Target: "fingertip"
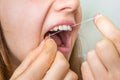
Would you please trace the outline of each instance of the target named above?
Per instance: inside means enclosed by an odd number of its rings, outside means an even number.
[[[47,38],[45,41],[46,45],[50,47],[54,47],[54,49],[57,49],[57,45],[55,41],[51,38]]]
[[[86,61],[82,63],[82,67],[81,68],[83,80],[95,80],[93,76],[93,73],[92,73],[89,65],[87,61]]]
[[[84,61],[81,66],[81,70],[82,70],[86,67],[87,63],[88,62]]]
[[[92,50],[87,53],[87,57],[86,58],[88,62],[92,60],[94,60],[95,52],[95,50]]]
[[[81,68],[81,69],[83,80],[88,80],[86,79],[87,77],[86,76],[88,72],[87,71],[88,67],[86,66],[88,65],[86,61],[82,63]]]
[[[118,38],[119,34],[120,36],[119,32],[119,28],[117,27],[116,26],[116,25],[112,23],[110,19],[108,17],[101,15],[103,14],[99,14],[94,17],[94,22],[96,26],[96,27],[103,35],[104,36],[113,41],[114,37],[116,38],[114,39]]]
[[[99,27],[100,31],[102,29],[103,31],[103,28],[106,29],[110,28],[111,27],[115,26],[108,17],[101,14],[97,14],[94,18],[94,22],[97,27]],[[107,28],[107,27],[108,27],[109,28]]]
[[[101,27],[105,27],[110,25],[110,20],[105,16],[101,14],[97,14],[94,18],[94,22],[97,28],[99,28],[100,32],[102,30],[100,29],[104,29]]]
[[[103,15],[101,14],[97,14],[94,18],[94,22],[97,23],[99,19],[103,17]]]

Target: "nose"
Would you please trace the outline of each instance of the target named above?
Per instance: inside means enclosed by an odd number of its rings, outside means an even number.
[[[63,11],[72,12],[76,11],[79,7],[80,5],[80,0],[56,0],[55,3],[55,10],[58,11]]]

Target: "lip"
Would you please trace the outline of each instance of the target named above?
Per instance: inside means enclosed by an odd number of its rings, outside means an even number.
[[[70,52],[71,41],[71,37],[72,31],[68,32],[68,35],[65,37],[67,37],[66,40],[67,38],[66,43],[67,44],[63,47],[58,47],[58,50],[62,52],[64,55],[65,56],[69,54]],[[62,25],[69,25],[73,28],[75,27],[71,26],[75,24],[75,21],[71,20],[63,20],[51,26],[46,30],[45,34],[52,29],[57,26]]]

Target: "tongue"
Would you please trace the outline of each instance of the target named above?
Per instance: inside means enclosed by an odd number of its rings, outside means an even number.
[[[62,44],[62,42],[59,35],[56,35],[52,36],[52,39],[54,39],[57,45],[57,46],[61,46]]]

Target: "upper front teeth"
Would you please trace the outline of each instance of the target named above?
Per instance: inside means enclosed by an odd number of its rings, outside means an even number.
[[[49,31],[72,31],[72,30],[71,26],[67,25],[61,25],[63,26],[59,26],[55,27]]]

